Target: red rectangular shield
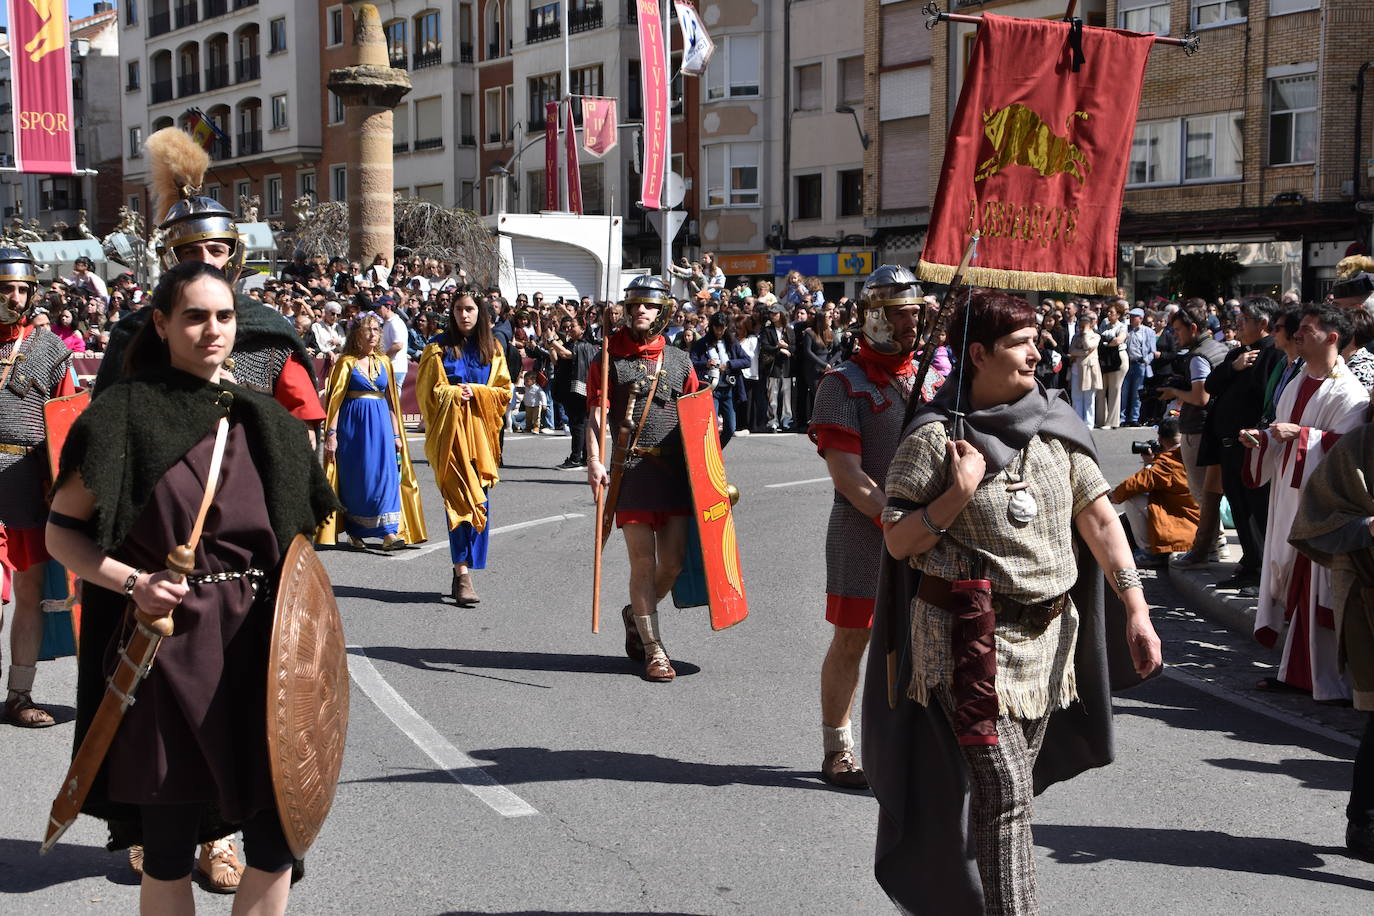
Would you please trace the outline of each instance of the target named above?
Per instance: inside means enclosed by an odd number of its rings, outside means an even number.
[[[56,481],[62,448],[73,425],[81,413],[89,406],[90,400],[89,388],[68,396],[51,399],[44,406],[44,416],[51,478]],[[80,594],[75,574],[63,569],[65,584],[65,595],[48,595],[45,590],[45,598],[65,598],[65,603],[70,610],[71,630],[74,645],[72,651],[79,642],[81,613]],[[45,615],[45,626],[49,620],[60,615],[50,613]],[[58,568],[56,562],[52,560],[52,565]],[[45,634],[45,643],[49,640]]]
[[[679,420],[692,495],[694,526],[698,535],[699,557],[688,557],[686,568],[698,559],[703,570],[712,629],[719,630],[733,625],[746,618],[748,611],[739,555],[737,537],[719,437],[712,389],[705,388],[677,399]]]

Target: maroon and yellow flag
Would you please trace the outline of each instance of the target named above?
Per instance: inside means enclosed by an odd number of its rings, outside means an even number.
[[[72,68],[69,46],[69,29],[66,0],[7,0],[8,36],[12,86],[12,102],[15,131],[15,164],[19,172],[47,174],[73,174],[76,170],[73,111]]]
[[[1118,226],[1143,76],[1154,36],[1099,28],[1081,28],[1082,59],[1075,72],[1070,22],[1011,18],[984,13],[949,134],[927,241],[917,269],[921,280],[950,283],[973,231],[981,231],[977,262],[968,268],[965,283],[989,287],[1107,295],[1115,294]]]

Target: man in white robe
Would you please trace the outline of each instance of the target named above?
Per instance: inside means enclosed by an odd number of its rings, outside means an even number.
[[[1275,421],[1265,430],[1242,430],[1240,438],[1251,449],[1245,470],[1248,485],[1271,484],[1255,629],[1256,640],[1273,647],[1288,626],[1277,681],[1290,687],[1311,692],[1316,701],[1349,699],[1350,693],[1338,663],[1338,642],[1329,571],[1295,550],[1288,542],[1303,487],[1314,469],[1342,436],[1366,422],[1370,393],[1355,378],[1338,354],[1350,341],[1351,325],[1347,314],[1331,306],[1313,306],[1305,309],[1295,340],[1299,354],[1306,362],[1303,373],[1285,388],[1277,404]]]

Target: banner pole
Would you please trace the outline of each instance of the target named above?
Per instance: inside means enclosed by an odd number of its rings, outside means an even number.
[[[672,0],[663,0],[663,41],[665,62],[663,95],[666,100],[666,126],[664,142],[662,193],[667,193],[668,176],[671,172],[673,118],[671,92],[671,44],[670,17],[672,6]],[[671,208],[662,208],[660,197],[661,231],[661,272],[663,280],[671,287],[672,281],[669,267],[672,262],[672,233],[670,229],[670,221],[667,214]]]

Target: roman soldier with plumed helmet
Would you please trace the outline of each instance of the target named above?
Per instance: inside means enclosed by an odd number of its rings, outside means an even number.
[[[885,503],[885,473],[898,446],[915,374],[912,358],[923,299],[916,277],[904,267],[883,264],[866,280],[859,298],[862,333],[855,357],[825,375],[819,383],[808,433],[827,465],[835,489],[826,540],[826,620],[833,625],[832,640],[821,670],[822,777],[833,785],[854,790],[868,787],[855,753],[850,720],[862,659],[872,623],[878,562],[883,546],[879,516]]]
[[[630,602],[622,610],[628,658],[643,665],[642,678],[655,682],[670,682],[676,675],[661,638],[657,606],[670,592],[684,561],[692,503],[676,403],[678,398],[699,389],[699,381],[686,351],[667,345],[663,334],[677,307],[665,282],[653,276],[636,277],[624,291],[624,323],[607,338],[610,358],[608,427],[615,435],[615,450],[609,462],[600,452],[601,358],[594,359],[586,380],[589,416],[586,430],[588,481],[594,491],[608,486],[616,525],[623,530],[630,561]]]
[[[37,267],[25,251],[15,248],[0,248],[0,529],[4,531],[2,560],[14,571],[14,616],[10,629],[10,661],[4,719],[14,725],[33,728],[54,725],[54,718],[32,702],[31,694],[42,637],[41,601],[47,553],[44,537],[48,464],[44,410],[47,401],[74,393],[70,351],[50,329],[26,326],[37,285]]]

